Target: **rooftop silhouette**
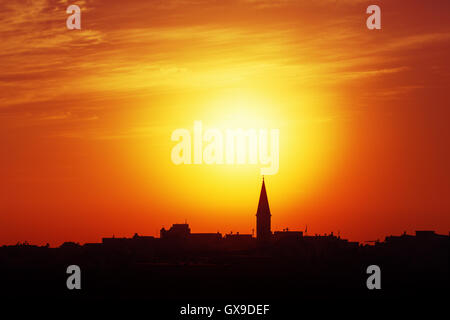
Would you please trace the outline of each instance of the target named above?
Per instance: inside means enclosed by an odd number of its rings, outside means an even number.
[[[256,237],[252,234],[231,233],[223,235],[219,233],[193,233],[188,223],[174,224],[169,229],[161,228],[159,237],[135,235],[128,238],[104,237],[101,242],[80,244],[68,241],[57,248],[21,243],[11,246],[0,246],[0,271],[5,278],[3,295],[10,297],[34,296],[71,297],[61,284],[64,268],[73,264],[79,265],[89,280],[82,294],[86,297],[111,297],[172,299],[211,298],[274,299],[293,298],[287,293],[294,288],[298,290],[298,296],[305,299],[318,298],[332,299],[336,296],[360,299],[369,295],[364,284],[366,278],[365,269],[372,264],[379,265],[383,271],[383,297],[409,297],[422,294],[439,295],[445,290],[449,279],[449,235],[440,235],[428,230],[416,231],[415,235],[404,234],[387,236],[384,241],[375,241],[369,244],[348,241],[333,233],[321,235],[307,235],[300,231],[285,229],[272,232],[270,225],[271,215],[265,183],[263,179],[256,217]],[[236,286],[247,289],[236,291]],[[111,279],[115,279],[111,290]]]

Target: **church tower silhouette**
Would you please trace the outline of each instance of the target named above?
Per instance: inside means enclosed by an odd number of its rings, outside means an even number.
[[[263,181],[260,195],[258,207],[256,216],[257,218],[257,239],[259,240],[266,241],[270,240],[272,234],[271,231],[271,215],[267,195],[265,186],[264,177],[263,176]]]

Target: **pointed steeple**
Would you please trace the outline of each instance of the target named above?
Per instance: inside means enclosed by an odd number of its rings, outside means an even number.
[[[264,216],[271,216],[268,200],[266,189],[265,187],[264,176],[263,177],[263,181],[261,190],[260,195],[258,207],[257,212],[257,216],[261,215]]]
[[[261,189],[256,218],[257,216],[257,239],[266,242],[270,240],[272,235],[271,230],[271,216],[265,184],[264,178],[263,176],[263,181]]]

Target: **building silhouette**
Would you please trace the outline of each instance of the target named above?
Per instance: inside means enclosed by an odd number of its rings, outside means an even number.
[[[167,230],[163,227],[160,231],[160,238],[163,239],[187,239],[191,233],[191,231],[188,224],[173,224],[169,230]]]
[[[261,189],[257,212],[256,216],[257,218],[257,239],[264,242],[270,241],[272,236],[271,227],[271,215],[268,201],[267,194],[265,186],[264,177],[263,178],[262,187]]]
[[[337,297],[359,302],[362,297],[381,297],[365,287],[367,265],[377,264],[382,270],[382,296],[388,298],[424,298],[448,297],[450,235],[441,235],[431,231],[416,231],[415,235],[392,235],[371,245],[348,241],[333,233],[309,235],[287,228],[271,231],[271,216],[265,183],[263,179],[256,216],[257,230],[256,239],[253,234],[234,232],[223,235],[219,233],[193,233],[187,222],[160,229],[160,237],[136,235],[129,237],[103,237],[101,243],[86,243],[82,245],[69,241],[56,248],[32,245],[26,242],[11,246],[0,246],[0,270],[2,277],[0,300],[5,297],[47,297],[52,298],[73,297],[125,299],[141,298],[159,301],[175,301],[218,298],[229,301],[230,297],[246,301],[250,299],[281,301],[289,301],[295,289],[295,302],[286,305],[298,305],[299,300],[314,299],[336,301]],[[66,289],[64,271],[68,265],[78,264],[86,276],[86,282],[81,295]]]

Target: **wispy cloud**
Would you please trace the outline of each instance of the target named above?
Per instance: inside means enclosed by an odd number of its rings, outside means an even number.
[[[91,102],[102,97],[129,97],[201,88],[213,88],[281,79],[286,83],[303,86],[335,84],[404,73],[412,69],[413,58],[430,54],[428,46],[441,45],[449,42],[450,34],[446,25],[412,35],[399,32],[369,34],[364,25],[364,14],[351,8],[364,1],[339,1],[339,14],[331,14],[327,8],[316,8],[323,4],[334,5],[337,1],[323,0],[316,3],[290,1],[234,0],[247,5],[272,5],[284,7],[283,15],[270,11],[259,17],[243,7],[230,13],[229,20],[236,23],[226,23],[217,20],[224,4],[189,0],[167,1],[131,1],[118,7],[104,1],[77,1],[83,10],[83,27],[81,31],[68,31],[65,27],[67,1],[41,0],[37,1],[0,1],[0,34],[2,38],[0,57],[0,109],[5,107],[23,110],[25,106],[40,102],[61,101],[83,97],[85,108],[97,109],[101,107]],[[48,114],[58,115],[61,110],[53,110],[55,103],[48,103]],[[313,11],[297,10],[298,6],[304,7],[317,6]],[[417,83],[401,84],[411,88]],[[326,19],[312,19],[310,15],[322,17]],[[200,15],[198,10],[201,5],[205,11]],[[355,24],[355,14],[361,21]],[[195,10],[185,10],[195,5]],[[61,112],[71,112],[75,110],[68,109]]]

